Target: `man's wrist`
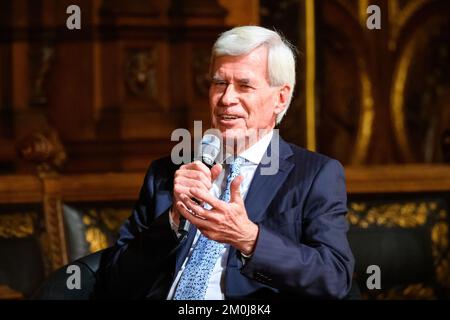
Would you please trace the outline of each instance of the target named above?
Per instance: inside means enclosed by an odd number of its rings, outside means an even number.
[[[244,242],[242,246],[239,250],[241,254],[244,258],[249,258],[252,256],[255,249],[258,236],[259,232],[259,226],[253,223],[252,222],[248,238],[249,240]]]
[[[170,218],[174,225],[176,225],[178,229],[179,223],[179,215],[176,208],[175,208],[173,204],[169,212]]]
[[[179,239],[181,236],[181,235],[178,231],[179,227],[179,223],[176,222],[173,215],[176,214],[173,212],[174,208],[173,207],[169,209],[169,220],[171,228],[175,233]]]

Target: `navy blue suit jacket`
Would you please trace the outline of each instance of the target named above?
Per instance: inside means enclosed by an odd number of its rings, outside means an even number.
[[[226,299],[316,297],[321,298],[344,298],[351,286],[354,261],[346,235],[348,227],[345,217],[347,210],[344,170],[338,161],[287,143],[280,138],[279,147],[279,169],[276,175],[261,175],[261,164],[257,169],[244,202],[250,219],[259,225],[259,233],[253,256],[243,265],[238,251],[230,247],[225,279],[225,295]],[[120,229],[120,236],[109,259],[102,269],[103,289],[107,297],[122,298],[142,298],[165,299],[176,274],[187,255],[197,230],[192,224],[187,237],[181,244],[170,227],[168,213],[172,205],[173,176],[178,167],[171,162],[170,158],[163,158],[152,163],[146,175],[139,199],[131,216]],[[274,152],[269,145],[268,154]]]

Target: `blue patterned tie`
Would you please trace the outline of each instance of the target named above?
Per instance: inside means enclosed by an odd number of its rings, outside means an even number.
[[[185,269],[182,274],[178,285],[174,295],[174,300],[203,300],[205,297],[206,291],[211,274],[216,263],[225,245],[209,239],[201,234],[194,248],[191,256],[186,265]],[[227,177],[226,187],[220,198],[222,201],[229,202],[230,200],[230,191],[231,182],[239,175],[241,166],[245,162],[243,158],[237,157],[230,166],[230,171]]]

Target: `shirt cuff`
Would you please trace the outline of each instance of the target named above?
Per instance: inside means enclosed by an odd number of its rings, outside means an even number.
[[[239,252],[241,256],[241,261],[243,265],[244,266],[245,266],[249,259],[253,256],[253,251],[251,254],[247,255],[239,251]]]
[[[177,238],[180,238],[182,235],[178,231],[179,226],[176,224],[172,217],[172,208],[170,208],[169,213],[169,220],[171,228],[174,232],[176,234]]]

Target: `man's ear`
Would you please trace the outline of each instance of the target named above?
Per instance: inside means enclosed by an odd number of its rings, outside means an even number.
[[[281,113],[282,111],[286,109],[289,95],[291,91],[291,87],[287,84],[284,84],[277,89],[276,104],[275,103],[274,113],[277,115]]]

